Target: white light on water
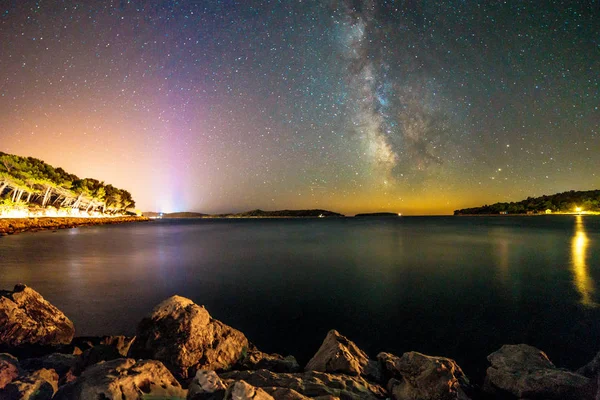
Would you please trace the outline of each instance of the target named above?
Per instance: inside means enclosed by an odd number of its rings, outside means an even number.
[[[579,292],[581,299],[581,303],[586,306],[595,306],[596,304],[593,298],[595,287],[594,282],[590,275],[587,263],[588,238],[583,223],[583,216],[577,216],[575,223],[575,234],[572,239],[572,267],[574,275],[574,281],[576,290]]]

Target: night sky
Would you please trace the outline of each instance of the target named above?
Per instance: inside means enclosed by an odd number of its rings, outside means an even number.
[[[225,212],[253,209],[324,208],[348,214],[372,211],[392,211],[407,214],[451,213],[454,209],[565,191],[600,189],[600,2],[596,1],[249,1],[4,1],[0,2],[0,151],[36,157],[83,177],[93,177],[130,191],[141,210]]]

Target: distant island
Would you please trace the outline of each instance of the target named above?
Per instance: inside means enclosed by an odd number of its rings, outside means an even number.
[[[60,168],[56,168],[38,159],[31,157],[24,157],[0,152],[0,217],[88,217],[111,216],[133,214],[132,210],[135,206],[135,202],[129,192],[93,178],[81,178]]]
[[[454,211],[454,215],[464,215],[517,214],[541,214],[564,213],[596,213],[600,212],[600,190],[591,190],[589,191],[571,191],[559,193],[552,195],[546,195],[534,198],[530,197],[524,200],[517,202],[501,202],[490,205],[486,205],[479,207],[467,208]]]
[[[201,218],[208,217],[211,215],[202,213],[190,212],[177,212],[171,213],[149,212],[145,212],[141,213],[146,217],[153,218],[167,218],[171,219],[184,218]]]
[[[397,213],[387,212],[376,212],[374,213],[360,213],[355,215],[355,217],[397,217],[401,216],[401,215]]]
[[[258,209],[239,213],[213,214],[209,214],[190,212],[161,213],[155,212],[144,212],[143,215],[150,218],[164,218],[168,219],[183,218],[277,218],[312,217],[316,218],[333,217],[344,217],[344,215],[334,212],[320,209],[304,210],[286,210],[266,211]]]

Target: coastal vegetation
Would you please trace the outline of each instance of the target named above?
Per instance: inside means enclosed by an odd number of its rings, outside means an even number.
[[[600,190],[580,191],[572,191],[574,190],[550,195],[546,195],[534,198],[530,197],[524,200],[517,202],[501,202],[479,207],[467,208],[454,211],[454,215],[500,214],[536,214],[594,212],[600,212]]]
[[[31,157],[26,157],[0,152],[0,216],[27,216],[33,214],[39,216],[64,216],[85,214],[90,215],[98,214],[109,215],[122,214],[135,206],[135,202],[129,192],[98,180],[90,178],[81,178],[64,170],[60,167],[56,168],[38,159]]]

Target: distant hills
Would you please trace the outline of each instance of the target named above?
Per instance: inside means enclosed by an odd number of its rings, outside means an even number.
[[[179,212],[169,213],[147,212],[143,212],[143,216],[151,218],[156,218],[160,217],[165,218],[196,218],[209,217],[209,215],[207,214],[191,212]]]
[[[596,212],[600,212],[600,190],[591,190],[589,191],[571,191],[559,193],[552,195],[546,195],[534,198],[530,197],[524,200],[517,202],[501,202],[479,207],[467,208],[454,211],[454,215],[500,214],[529,214],[552,213],[558,212],[565,213],[581,211]]]
[[[355,217],[396,217],[401,216],[397,213],[387,212],[377,212],[373,213],[364,213],[356,214]]]
[[[344,215],[334,212],[320,209],[304,210],[286,210],[266,211],[257,209],[240,213],[216,214],[209,214],[189,212],[164,213],[150,212],[144,212],[143,215],[151,218],[155,218],[159,217],[164,218],[281,218],[304,217],[344,217]]]

